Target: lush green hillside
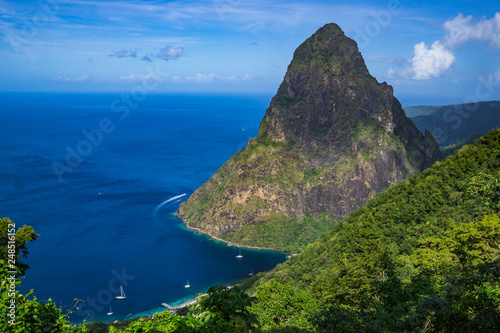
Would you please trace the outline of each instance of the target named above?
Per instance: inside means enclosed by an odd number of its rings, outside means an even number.
[[[467,137],[458,143],[456,144],[441,147],[440,149],[445,156],[447,157],[451,155],[457,150],[466,145],[470,145],[474,143],[475,140],[482,136],[483,135],[473,134]]]
[[[446,146],[459,145],[460,142],[471,136],[481,136],[493,129],[500,127],[500,101],[492,101],[488,102],[483,102],[442,106],[414,106],[405,108],[406,115],[411,118],[418,128],[423,132],[427,129],[432,133],[441,147]]]
[[[321,253],[328,249],[330,259],[333,253],[344,259],[343,253],[356,252],[369,254],[371,251],[360,251],[363,247],[375,244],[369,240],[376,240],[376,244],[383,243],[383,247],[389,247],[397,254],[410,255],[416,247],[420,238],[439,235],[465,221],[477,220],[487,215],[498,211],[500,202],[500,139],[500,130],[494,130],[478,140],[476,144],[463,147],[445,160],[397,185],[378,195],[337,225],[332,231],[322,235],[321,240],[309,245],[304,253],[280,265],[287,268],[287,275],[279,275],[280,268],[269,272],[267,276],[289,276],[294,282],[305,278],[295,278],[304,275],[299,271],[295,277],[290,267],[298,268],[301,262],[309,260],[314,252]],[[307,265],[303,268],[308,270],[313,268]],[[315,261],[315,265],[319,265],[322,261]]]
[[[291,286],[315,300],[317,305],[310,313],[315,319],[302,326],[313,325],[320,331],[359,332],[364,327],[365,331],[436,331],[475,332],[482,324],[485,332],[500,328],[500,218],[500,130],[495,130],[477,141],[476,145],[463,147],[445,160],[378,195],[312,244],[308,245],[304,252],[271,271],[248,280],[244,285],[262,293],[261,289],[277,289],[272,285]],[[316,311],[323,309],[319,316]],[[278,322],[277,326],[287,326]]]

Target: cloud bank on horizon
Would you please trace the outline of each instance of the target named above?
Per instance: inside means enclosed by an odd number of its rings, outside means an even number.
[[[140,58],[141,60],[151,62],[155,59],[161,59],[165,61],[175,60],[184,55],[184,48],[180,47],[172,47],[167,45],[163,48],[159,50],[158,54],[146,54]],[[119,58],[124,58],[128,57],[137,58],[137,50],[129,50],[124,49],[120,50],[114,51],[109,56]]]
[[[488,99],[500,99],[500,3],[444,0],[440,2],[393,0],[335,2],[324,0],[304,1],[219,0],[147,1],[45,0],[20,2],[12,0],[0,0],[0,64],[3,74],[0,78],[0,91],[127,91],[140,82],[155,80],[156,92],[211,92],[263,92],[272,96],[281,81],[295,49],[307,38],[326,23],[335,22],[352,38],[356,40],[371,73],[380,81],[387,81],[395,87],[396,94],[407,104],[427,98],[426,103],[461,103],[466,96],[474,95],[480,82],[488,82]]]

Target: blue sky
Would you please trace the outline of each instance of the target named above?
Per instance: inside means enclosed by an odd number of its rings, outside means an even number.
[[[395,94],[404,105],[427,104],[448,104],[500,99],[500,1],[408,1],[400,0],[378,1],[283,1],[241,0],[175,1],[139,1],[55,0],[20,1],[0,0],[0,91],[130,92],[144,90],[153,93],[199,93],[265,93],[271,96],[275,93],[296,48],[325,23],[336,22],[350,38],[355,39],[372,75],[394,86]]]

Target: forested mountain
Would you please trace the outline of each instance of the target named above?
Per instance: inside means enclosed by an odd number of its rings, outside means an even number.
[[[273,294],[284,288],[292,288],[306,300],[315,300],[306,304],[317,304],[301,312],[302,303],[298,301],[287,310],[289,320],[310,317],[316,318],[306,323],[302,322],[302,327],[323,332],[413,332],[496,332],[500,327],[500,174],[500,130],[496,129],[478,140],[475,145],[463,147],[445,160],[376,196],[363,207],[354,212],[298,255],[269,272],[248,280],[245,285],[262,294]],[[276,326],[287,326],[283,321]],[[263,313],[273,311],[262,309]]]
[[[455,148],[460,146],[460,142],[465,141],[469,138],[482,136],[491,130],[500,127],[500,101],[490,101],[488,102],[482,102],[442,106],[413,106],[405,108],[406,115],[410,118],[423,133],[428,130],[432,133],[441,147],[456,145]],[[451,146],[448,150],[453,149]]]
[[[247,147],[233,156],[200,188],[179,209],[178,214],[191,227],[195,227],[210,235],[240,244],[276,248],[296,252],[363,204],[377,192],[424,169],[442,157],[435,140],[428,131],[423,135],[405,115],[400,103],[393,95],[393,88],[384,82],[380,84],[369,74],[355,41],[347,37],[336,24],[327,24],[297,48],[283,81],[272,100],[260,125],[257,138],[250,140]]]

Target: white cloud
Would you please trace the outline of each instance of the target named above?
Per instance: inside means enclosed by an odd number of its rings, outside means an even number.
[[[488,78],[488,82],[495,84],[499,84],[500,82],[500,69],[494,73],[489,75]]]
[[[153,73],[149,73],[147,74],[131,74],[127,76],[122,76],[121,75],[120,80],[129,82],[138,81],[142,81],[152,79],[156,81],[161,81],[160,79],[156,77]]]
[[[211,82],[217,79],[223,79],[223,77],[215,74],[213,73],[207,74],[203,74],[199,73],[194,76],[186,76],[185,79],[189,81],[204,82]]]
[[[156,57],[152,54],[146,54],[148,55],[144,55],[141,60],[149,62],[152,62],[154,57]]]
[[[226,78],[229,81],[247,81],[252,80],[252,79],[251,75],[247,74],[245,74],[240,76],[232,75],[231,76]]]
[[[443,39],[446,46],[453,49],[459,47],[465,43],[470,41],[479,42],[487,42],[492,46],[500,49],[500,13],[496,13],[492,19],[488,20],[483,18],[476,24],[471,23],[472,19],[472,16],[465,17],[460,13],[455,19],[445,22],[444,25],[445,35]]]
[[[110,56],[120,58],[131,57],[136,58],[137,56],[137,51],[133,50],[129,50],[123,49],[122,50],[114,51],[113,52]]]
[[[385,70],[384,75],[387,79],[393,79],[397,78],[398,75],[396,71],[392,68],[389,68]]]
[[[215,81],[220,82],[244,82],[258,79],[254,78],[249,74],[224,76],[213,73],[206,74],[198,73],[192,76],[185,76],[183,77],[176,75],[168,77],[159,78],[152,73],[147,74],[131,74],[127,76],[120,76],[121,81],[131,82],[149,80],[155,80],[159,82],[163,82],[166,80],[174,82],[185,82],[206,83],[210,83]]]
[[[333,17],[340,26],[356,26],[364,23],[364,18],[368,17],[375,9],[380,9],[376,6],[370,7],[352,4],[345,5],[329,2],[325,3],[300,0],[296,1],[230,0],[219,0],[153,1],[149,3],[145,3],[138,1],[127,1],[71,0],[72,9],[71,16],[78,16],[82,13],[111,18],[118,25],[110,27],[122,32],[124,27],[136,30],[136,25],[127,27],[128,17],[134,17],[148,23],[156,23],[176,29],[188,29],[196,25],[215,25],[236,24],[237,29],[255,31],[266,29],[282,29],[299,26],[303,24],[310,24],[317,26],[319,22],[331,22]]]
[[[414,55],[411,61],[412,65],[410,73],[415,80],[428,80],[428,79],[440,77],[447,72],[455,60],[455,56],[449,51],[438,41],[434,42],[430,48],[427,47],[424,42],[422,42],[414,46]]]
[[[252,76],[248,74],[240,75],[223,76],[212,73],[208,74],[203,74],[199,73],[194,76],[186,76],[184,80],[191,81],[202,83],[206,83],[216,81],[232,81],[230,82],[248,81],[253,80]],[[177,77],[177,80],[181,79]]]
[[[160,52],[157,56],[157,58],[167,61],[171,60],[175,60],[180,57],[184,54],[184,49],[181,47],[175,47],[167,46],[161,49],[160,48]]]
[[[166,61],[175,60],[184,55],[184,48],[180,47],[172,47],[167,45],[167,46],[159,50],[159,54],[153,54],[151,53],[143,55],[140,59],[144,61],[151,62],[155,59],[161,59]],[[127,58],[125,57],[137,58],[138,55],[136,50],[121,49],[121,50],[114,51],[108,56],[119,58]]]
[[[91,80],[91,76],[87,74],[86,74],[84,75],[83,75],[75,77],[69,77],[66,75],[59,76],[52,79],[53,81],[68,82],[85,82]]]
[[[442,39],[434,42],[430,47],[423,42],[415,45],[413,58],[410,61],[412,67],[397,71],[393,67],[385,71],[385,76],[389,79],[399,78],[401,79],[426,80],[441,77],[448,73],[455,60],[454,51],[467,42],[487,43],[491,46],[500,49],[500,13],[496,13],[492,19],[488,20],[483,18],[476,24],[472,23],[473,16],[464,17],[461,13],[453,19],[445,22],[443,26],[444,31],[444,35]],[[500,79],[500,73],[496,73],[489,76],[495,80]]]

